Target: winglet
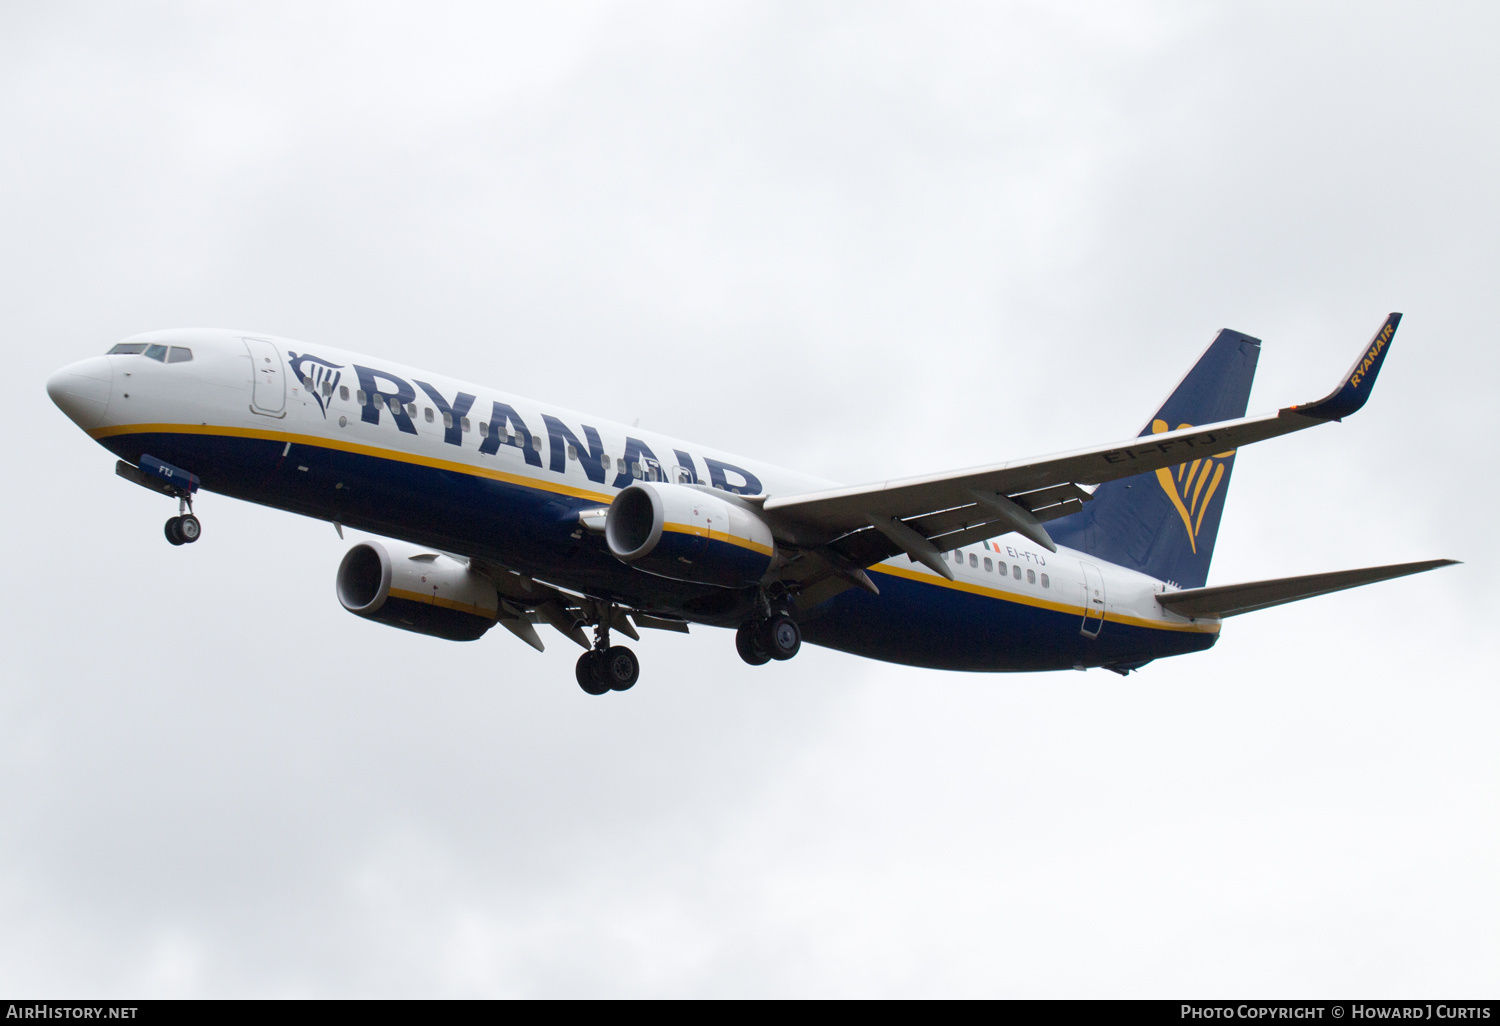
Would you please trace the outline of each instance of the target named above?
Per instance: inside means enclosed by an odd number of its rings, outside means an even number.
[[[1292,407],[1285,411],[1322,420],[1339,420],[1359,410],[1367,401],[1402,316],[1394,311],[1387,318],[1381,328],[1371,339],[1337,389],[1325,398],[1316,402]]]

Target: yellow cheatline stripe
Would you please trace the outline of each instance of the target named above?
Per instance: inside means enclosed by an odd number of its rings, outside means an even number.
[[[711,541],[721,542],[750,550],[768,557],[775,555],[773,549],[750,540],[740,538],[720,532],[716,533],[701,527],[664,521],[663,531],[705,538]]]
[[[433,458],[392,449],[319,436],[257,429],[207,425],[167,424],[136,424],[95,429],[87,433],[96,440],[119,435],[157,433],[168,433],[248,438],[297,444],[363,455],[490,479],[603,503],[611,503],[612,495],[565,485],[539,478],[509,473],[471,464]]]
[[[115,426],[91,430],[87,433],[96,440],[125,434],[170,433],[250,438],[299,444],[389,459],[410,464],[472,475],[571,496],[609,503],[611,496],[529,477],[367,445],[303,434],[221,426],[158,423]],[[1051,610],[1082,615],[1082,607],[1056,603],[960,582],[950,582],[932,575],[878,564],[868,570],[907,578],[921,583],[958,590]],[[1172,624],[1107,614],[1105,619],[1157,629],[1216,633],[1219,625]],[[770,556],[771,550],[752,542],[720,536],[718,540],[730,541]],[[430,601],[427,596],[393,589],[391,594],[417,601]],[[474,607],[452,604],[451,608],[473,613]],[[435,600],[446,605],[450,600]],[[494,616],[482,611],[479,615]]]
[[[466,613],[491,620],[497,619],[497,612],[478,606],[423,593],[391,588],[388,596],[424,604],[433,605]]]
[[[932,574],[884,564],[867,567],[867,572],[887,574],[930,585],[1082,617],[1084,612],[1084,606],[1053,601],[961,581],[951,582]],[[1186,623],[1182,624],[1138,618],[1106,611],[1104,620],[1152,629],[1197,633],[1219,633],[1219,624]]]

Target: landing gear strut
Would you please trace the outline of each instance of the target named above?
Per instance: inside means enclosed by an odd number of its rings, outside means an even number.
[[[639,676],[639,661],[629,647],[609,644],[609,625],[614,613],[612,604],[604,604],[595,627],[594,647],[580,656],[575,669],[576,678],[582,690],[591,695],[602,695],[610,691],[626,691],[635,684]]]

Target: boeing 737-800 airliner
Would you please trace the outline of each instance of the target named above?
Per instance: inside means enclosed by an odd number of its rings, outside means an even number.
[[[1450,564],[1437,560],[1214,587],[1206,579],[1236,454],[1241,446],[1348,416],[1364,406],[1401,318],[1392,313],[1330,396],[1263,416],[1244,416],[1261,342],[1236,331],[1223,330],[1136,438],[1074,452],[851,487],[375,358],[248,332],[176,329],[135,336],[53,375],[47,392],[67,416],[117,457],[118,476],[179,500],[164,532],[173,545],[196,542],[202,531],[192,501],[201,488],[389,538],[355,543],[336,570],[336,595],[347,611],[387,625],[451,640],[475,640],[497,623],[541,651],[535,624],[548,624],[583,648],[575,676],[590,695],[630,688],[640,672],[631,649],[610,643],[612,631],[638,639],[637,627],[687,632],[689,622],[735,629],[738,652],[751,665],[793,658],[802,641],[914,666],[973,671],[1026,671],[1100,667],[1126,674],[1156,659],[1210,648],[1225,617]]]

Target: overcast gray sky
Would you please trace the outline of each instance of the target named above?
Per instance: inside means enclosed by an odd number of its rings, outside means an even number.
[[[1494,996],[1500,979],[1500,702],[1495,665],[1495,358],[1500,7],[1482,3],[494,4],[11,4],[0,7],[0,312],[11,401],[0,707],[0,992],[42,995],[477,995]],[[1256,446],[1239,457],[1210,584],[1446,555],[1465,566],[1232,620],[1212,652],[1155,663],[1139,674],[965,675],[892,667],[807,647],[792,664],[746,668],[723,630],[644,638],[642,682],[628,695],[584,696],[561,638],[540,656],[503,632],[466,646],[408,635],[351,617],[335,603],[332,577],[345,546],[329,526],[206,495],[202,544],[173,550],[160,535],[170,503],[113,477],[112,459],[49,404],[46,375],[135,331],[177,326],[240,327],[374,353],[849,482],[1032,455],[1132,434],[1221,326],[1265,339],[1252,412],[1322,396],[1390,309],[1407,313],[1372,403],[1351,421]]]

